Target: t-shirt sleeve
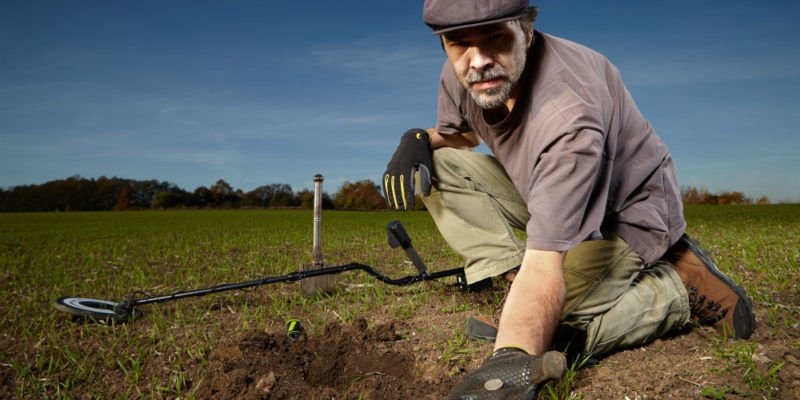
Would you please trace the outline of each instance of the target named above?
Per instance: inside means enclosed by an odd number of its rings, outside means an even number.
[[[607,173],[607,162],[604,157],[604,136],[599,130],[582,127],[572,131],[556,135],[554,139],[540,156],[533,171],[527,201],[528,208],[531,216],[526,227],[527,235],[526,247],[530,249],[559,251],[567,251],[582,241],[601,238],[600,229],[603,219],[609,184]]]
[[[472,130],[464,116],[466,111],[464,107],[467,93],[458,81],[453,71],[451,64],[448,60],[443,66],[440,76],[438,98],[437,121],[437,129],[440,134],[458,134],[471,131]]]

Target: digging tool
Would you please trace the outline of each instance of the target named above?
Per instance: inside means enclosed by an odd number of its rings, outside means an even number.
[[[273,276],[245,282],[221,284],[213,287],[188,291],[181,291],[171,294],[145,298],[133,299],[117,303],[112,301],[80,297],[62,297],[57,300],[55,306],[58,310],[71,314],[75,317],[107,322],[124,322],[142,317],[137,307],[153,303],[159,303],[191,297],[196,297],[233,290],[242,289],[281,282],[293,282],[308,278],[342,273],[347,271],[358,270],[363,271],[386,284],[400,286],[452,276],[457,276],[457,284],[464,282],[464,273],[463,268],[458,268],[428,273],[422,260],[412,246],[410,237],[402,226],[399,221],[392,221],[387,227],[389,245],[393,248],[402,247],[417,270],[418,274],[395,279],[382,274],[372,267],[361,263],[354,263],[311,270],[299,271],[279,276]]]
[[[314,177],[313,225],[313,232],[312,265],[301,265],[301,271],[312,270],[316,270],[324,268],[324,261],[321,241],[322,201],[323,194],[322,187],[324,177],[320,174],[316,174]],[[336,288],[335,275],[325,275],[303,280],[301,283],[301,290],[304,296],[308,297],[312,297],[318,294],[323,294],[331,292]]]

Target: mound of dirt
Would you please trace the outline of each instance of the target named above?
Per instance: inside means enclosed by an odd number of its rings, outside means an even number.
[[[321,334],[305,335],[293,340],[284,333],[271,333],[260,331],[252,331],[221,345],[210,355],[208,373],[197,394],[198,398],[231,399],[313,399],[348,398],[373,399],[439,399],[445,397],[453,382],[424,378],[416,368],[413,347],[400,333],[404,328],[394,323],[379,325],[370,328],[365,320],[361,319],[348,326],[329,324]]]

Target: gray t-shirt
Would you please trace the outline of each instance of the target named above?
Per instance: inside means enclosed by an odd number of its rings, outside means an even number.
[[[602,55],[576,43],[537,32],[520,83],[520,94],[511,113],[504,110],[481,110],[458,81],[449,62],[443,66],[440,82],[437,130],[444,135],[473,131],[479,135],[505,169],[526,203],[531,216],[526,228],[528,249],[566,251],[583,241],[602,238],[601,232],[616,232],[647,262],[656,261],[682,234],[686,227],[674,166],[666,146],[641,114],[621,80],[618,70]]]

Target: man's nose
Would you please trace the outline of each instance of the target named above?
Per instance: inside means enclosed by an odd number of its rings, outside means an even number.
[[[491,67],[494,62],[494,58],[492,53],[485,48],[481,46],[476,46],[472,48],[472,56],[470,59],[470,68],[472,69],[481,71]]]

